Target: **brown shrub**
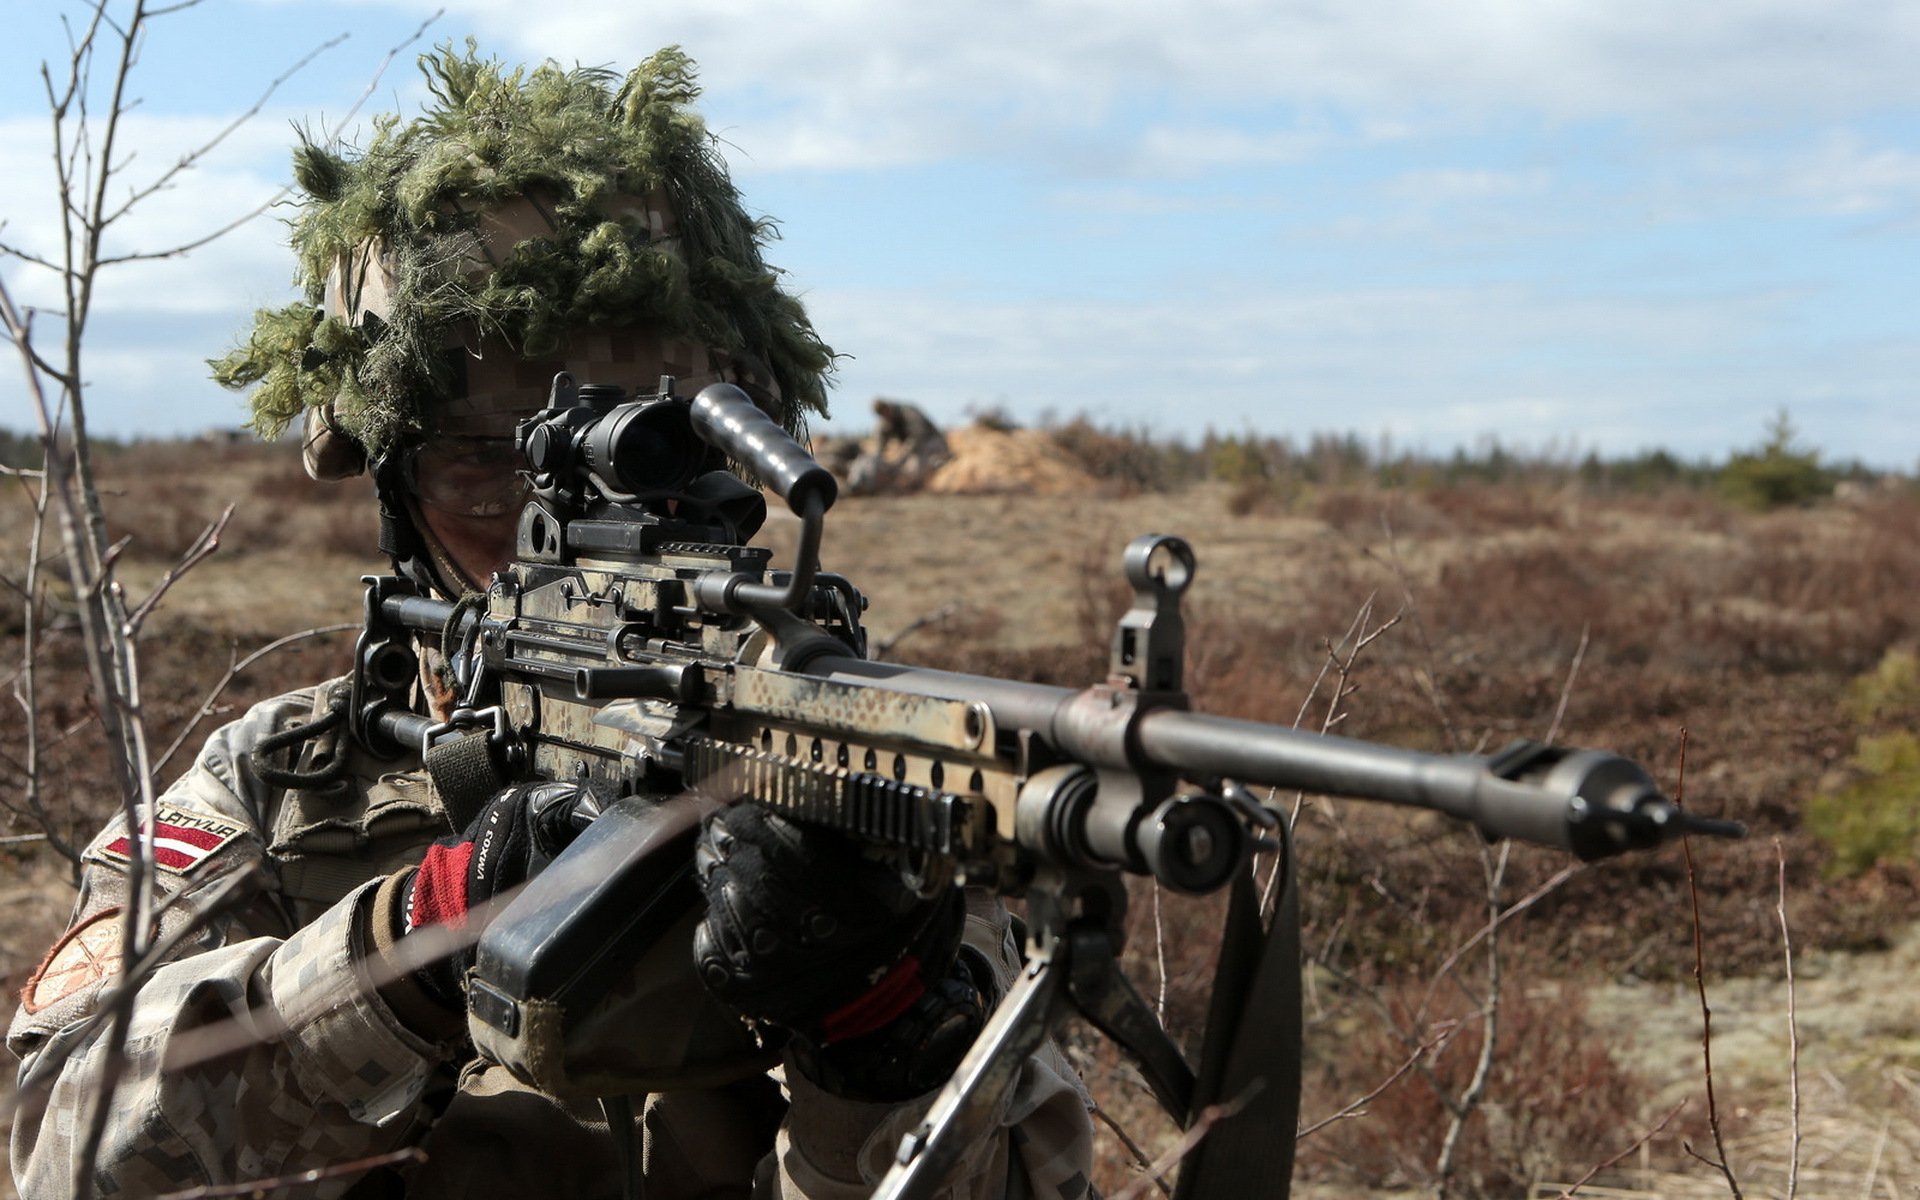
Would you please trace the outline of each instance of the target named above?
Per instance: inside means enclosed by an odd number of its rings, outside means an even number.
[[[1501,485],[1475,482],[1436,487],[1422,492],[1419,497],[1423,504],[1448,522],[1455,533],[1479,535],[1514,530],[1560,530],[1566,525],[1565,499],[1558,491],[1523,483]]]
[[[1180,481],[1180,455],[1142,431],[1099,429],[1084,415],[1047,431],[1051,439],[1083,470],[1122,496],[1142,491],[1163,491]]]
[[[1377,997],[1392,1024],[1350,1011],[1318,1039],[1306,1072],[1302,1117],[1311,1124],[1377,1087],[1415,1056],[1415,1047],[1440,1040],[1417,1057],[1419,1065],[1366,1104],[1363,1115],[1335,1122],[1300,1144],[1300,1173],[1370,1188],[1433,1187],[1440,1150],[1452,1120],[1446,1102],[1457,1102],[1472,1077],[1487,1028],[1481,1014],[1448,986],[1432,990],[1418,981],[1385,984]],[[1644,1088],[1633,1075],[1614,1061],[1584,1020],[1584,1004],[1578,987],[1515,976],[1505,979],[1497,1011],[1496,1054],[1483,1101],[1466,1120],[1453,1171],[1454,1195],[1517,1195],[1542,1175],[1604,1158],[1608,1137],[1627,1145]]]

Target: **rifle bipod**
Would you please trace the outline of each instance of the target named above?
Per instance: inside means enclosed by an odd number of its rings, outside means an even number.
[[[1054,905],[1035,902],[1036,936],[1020,975],[921,1122],[903,1138],[894,1162],[874,1193],[875,1200],[930,1200],[968,1149],[989,1137],[1025,1063],[1069,1012],[1088,1020],[1129,1055],[1166,1111],[1197,1138],[1181,1157],[1176,1200],[1287,1200],[1298,1119],[1301,1030],[1298,906],[1290,844],[1282,822],[1272,917],[1263,920],[1261,897],[1249,865],[1234,878],[1197,1073],[1117,965],[1124,897],[1110,874],[1095,883],[1117,906],[1100,914],[1050,921]]]

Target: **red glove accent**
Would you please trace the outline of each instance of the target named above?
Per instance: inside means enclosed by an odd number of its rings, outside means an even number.
[[[826,1045],[862,1036],[885,1027],[906,1012],[927,991],[918,957],[909,953],[893,966],[875,986],[851,1002],[823,1017],[821,1044]]]
[[[413,878],[405,916],[408,932],[430,925],[443,924],[459,928],[465,925],[469,905],[468,886],[469,865],[474,851],[474,841],[463,841],[452,845],[437,843],[429,846]]]

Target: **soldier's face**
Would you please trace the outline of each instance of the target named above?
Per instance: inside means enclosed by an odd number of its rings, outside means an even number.
[[[511,560],[520,512],[529,491],[520,469],[525,465],[509,439],[486,437],[435,437],[422,444],[411,458],[409,480],[426,524],[470,583],[479,587]]]
[[[483,589],[493,574],[504,569],[511,560],[518,523],[518,512],[484,516],[457,513],[423,504],[421,512],[429,528],[470,584]]]

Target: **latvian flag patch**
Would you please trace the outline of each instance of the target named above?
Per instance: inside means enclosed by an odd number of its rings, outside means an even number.
[[[180,874],[188,873],[223,847],[246,832],[244,827],[222,819],[165,805],[156,807],[154,824],[154,862],[161,869]],[[113,863],[130,864],[138,844],[123,834],[96,848],[100,859]]]

